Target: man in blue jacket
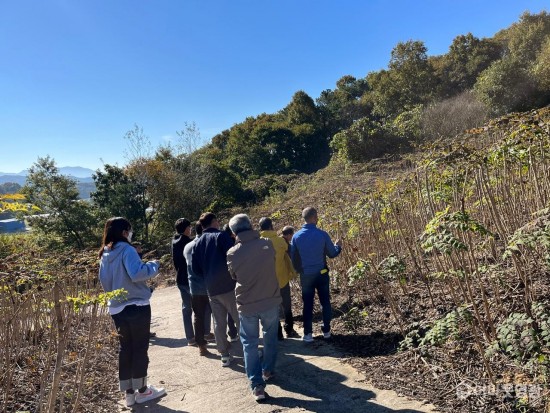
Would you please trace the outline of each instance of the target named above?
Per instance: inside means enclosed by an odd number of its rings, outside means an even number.
[[[221,355],[222,367],[230,366],[231,358],[229,352],[230,344],[227,339],[227,317],[229,313],[235,322],[237,330],[239,330],[239,318],[236,305],[235,288],[236,283],[229,273],[227,263],[227,251],[234,245],[234,241],[228,233],[219,230],[219,223],[216,216],[209,211],[201,215],[199,221],[203,229],[203,234],[196,242],[191,251],[192,259],[191,265],[192,271],[196,276],[204,278],[215,323],[214,333],[216,338],[216,346]]]
[[[202,234],[202,226],[197,221],[195,228],[196,238],[186,244],[183,250],[183,255],[186,261],[189,286],[189,290],[191,297],[191,305],[193,312],[193,323],[195,343],[199,348],[199,355],[206,356],[210,354],[207,349],[207,341],[216,337],[210,332],[211,324],[211,317],[212,313],[206,287],[205,282],[203,277],[197,277],[192,270],[192,249]]]
[[[333,244],[329,235],[324,231],[317,228],[318,217],[316,209],[312,207],[307,207],[301,212],[305,223],[299,231],[294,234],[291,243],[291,256],[295,269],[299,272],[302,289],[304,334],[303,341],[308,343],[313,341],[312,332],[313,304],[316,290],[322,307],[323,326],[322,330],[324,339],[330,338],[330,324],[332,315],[331,310],[329,273],[325,257],[334,258],[340,254],[342,241],[338,240]]]

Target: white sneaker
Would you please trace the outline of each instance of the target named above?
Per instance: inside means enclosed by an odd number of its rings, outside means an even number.
[[[135,399],[135,393],[125,393],[125,403],[127,407],[130,407],[134,405],[136,400]]]
[[[312,336],[312,333],[308,333],[310,334],[305,334],[302,338],[303,341],[309,343],[313,342],[314,340]]]
[[[148,385],[146,391],[142,393],[138,391],[136,392],[135,393],[135,399],[136,403],[144,403],[162,396],[166,394],[166,390],[163,388],[157,388],[152,385]]]
[[[326,339],[330,339],[331,337],[331,333],[330,331],[328,332],[324,332],[323,334],[323,338]]]

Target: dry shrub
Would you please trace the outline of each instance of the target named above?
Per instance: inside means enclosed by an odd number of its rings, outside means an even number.
[[[477,127],[486,122],[488,118],[488,110],[486,106],[476,98],[472,92],[467,91],[460,94],[427,107],[424,111],[421,118],[421,127],[422,135],[430,139],[435,139],[447,137],[453,137],[465,130]]]

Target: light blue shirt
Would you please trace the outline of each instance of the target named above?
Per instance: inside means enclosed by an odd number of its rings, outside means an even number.
[[[115,244],[113,248],[105,247],[100,261],[99,274],[99,280],[105,292],[111,292],[120,289],[124,289],[126,293],[124,298],[113,299],[108,302],[109,314],[115,314],[120,312],[128,305],[134,304],[139,305],[148,305],[151,294],[150,287],[146,284],[146,280],[150,279],[158,274],[159,267],[156,262],[152,262],[143,263],[136,250],[133,246],[125,242],[121,241]]]

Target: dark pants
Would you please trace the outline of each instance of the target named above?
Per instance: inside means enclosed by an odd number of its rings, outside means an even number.
[[[193,295],[191,298],[191,303],[193,311],[193,318],[194,336],[196,343],[200,346],[206,345],[207,342],[204,338],[205,334],[210,333],[211,323],[211,315],[212,313],[210,305],[208,295]]]
[[[302,289],[303,307],[303,316],[304,334],[308,334],[312,333],[313,305],[316,290],[317,292],[322,309],[323,324],[322,329],[323,332],[329,332],[332,313],[331,312],[329,281],[329,273],[321,274],[320,273],[311,275],[307,274],[301,274],[300,277]]]
[[[228,313],[227,323],[228,327],[228,333],[231,338],[234,338],[238,336],[240,334],[239,333],[236,327],[235,322],[232,317],[231,314]]]
[[[280,289],[280,293],[282,298],[282,303],[281,307],[283,311],[284,315],[284,330],[288,335],[293,329],[293,318],[291,296],[290,285],[289,283]],[[279,323],[279,337],[282,337],[282,328]]]
[[[112,316],[118,333],[120,345],[119,354],[119,372],[120,390],[138,389],[147,385],[148,353],[151,316],[151,309],[150,305],[143,306],[129,305],[121,312]]]

